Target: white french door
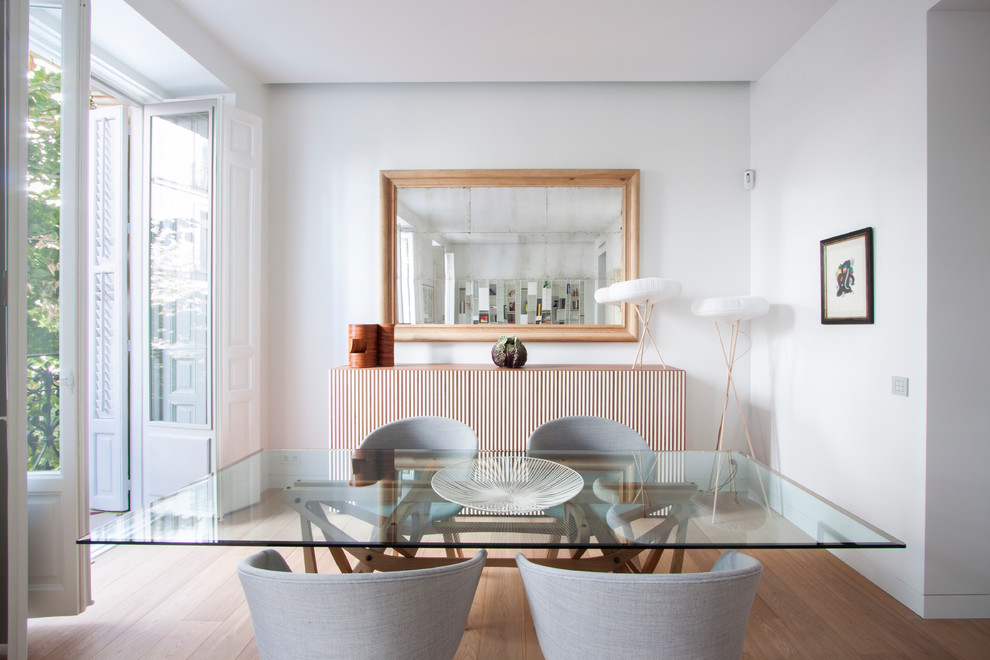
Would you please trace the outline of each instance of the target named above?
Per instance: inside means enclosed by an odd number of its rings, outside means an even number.
[[[84,271],[87,185],[86,167],[89,72],[89,8],[87,2],[32,2],[29,12],[31,56],[28,79],[32,87],[29,104],[27,245],[19,246],[26,254],[28,292],[26,344],[11,348],[21,353],[12,364],[27,364],[26,378],[11,381],[25,384],[27,392],[27,422],[28,610],[30,616],[70,615],[82,611],[89,601],[89,550],[74,543],[88,528],[86,455],[80,452],[86,433],[85,397],[79,395],[86,390],[86,280],[76,275]],[[59,166],[50,169],[53,157]]]
[[[208,474],[215,461],[214,293],[216,193],[216,101],[208,100],[147,105],[144,110],[144,147],[143,214],[135,244],[142,247],[135,251],[139,287],[137,347],[132,346],[135,383],[141,392],[140,441],[134,448],[139,458],[140,473],[135,480],[140,504],[146,504]]]
[[[132,500],[145,504],[208,474],[214,466],[228,464],[260,448],[261,324],[260,320],[261,124],[259,118],[211,100],[146,105],[144,111],[145,166],[142,223],[132,229],[132,243],[143,247],[132,251],[132,270],[137,280],[132,327],[139,329],[132,344],[132,413],[142,412],[132,424],[132,460]]]

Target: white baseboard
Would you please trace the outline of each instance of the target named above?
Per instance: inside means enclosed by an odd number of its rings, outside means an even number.
[[[889,571],[864,552],[856,549],[832,550],[832,554],[854,569],[884,591],[920,616],[924,616],[924,595],[906,583],[898,576]],[[902,549],[884,549],[872,551],[885,553],[906,552]]]
[[[982,594],[966,595],[955,594],[951,595],[925,595],[925,601],[924,619],[957,619],[990,618],[990,594]]]
[[[328,455],[326,451],[301,451],[286,451],[270,452],[268,464],[264,467],[265,485],[266,489],[287,487],[299,480],[330,480],[331,467],[328,463]]]
[[[865,577],[878,587],[920,616],[927,619],[957,619],[990,618],[990,594],[946,594],[926,595],[911,587],[898,577],[873,560],[872,553],[904,552],[904,550],[881,550],[866,552],[854,549],[832,550],[834,555]]]

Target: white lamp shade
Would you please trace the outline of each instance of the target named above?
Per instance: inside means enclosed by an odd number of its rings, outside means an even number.
[[[614,283],[609,288],[609,293],[612,300],[616,302],[624,302],[637,305],[660,302],[679,296],[682,290],[682,284],[676,280],[652,277],[653,278],[643,278]]]
[[[765,298],[758,296],[732,296],[730,297],[722,297],[699,299],[692,304],[692,312],[699,317],[709,318],[716,321],[732,322],[746,320],[766,314],[769,310],[769,303]]]
[[[596,290],[594,296],[596,303],[601,304],[619,304],[619,301],[614,300],[611,296],[610,291],[610,287],[603,287]]]

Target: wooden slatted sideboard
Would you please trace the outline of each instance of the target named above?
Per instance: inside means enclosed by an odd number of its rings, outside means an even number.
[[[482,450],[524,450],[527,437],[539,425],[554,418],[572,415],[594,415],[618,421],[638,431],[655,450],[683,450],[685,446],[685,371],[652,365],[640,368],[612,365],[527,366],[521,369],[506,369],[488,365],[438,365],[433,364],[370,368],[336,367],[329,372],[329,448],[353,448],[372,430],[390,421],[420,415],[448,416],[464,422],[476,430]]]

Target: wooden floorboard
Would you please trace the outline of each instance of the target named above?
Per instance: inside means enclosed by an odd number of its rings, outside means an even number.
[[[237,563],[256,548],[116,547],[94,559],[92,569],[94,605],[79,616],[29,621],[29,659],[218,659],[256,660],[257,656],[249,614],[235,571]],[[829,553],[817,550],[763,550],[750,552],[765,566],[750,618],[744,652],[746,659],[801,658],[931,658],[984,660],[990,656],[990,620],[923,620]],[[542,660],[519,573],[513,569],[484,569],[456,660]],[[707,571],[718,556],[717,551],[687,551],[684,564],[685,572]],[[302,571],[302,553],[297,549],[281,549],[293,570]],[[327,550],[318,550],[317,561],[322,571],[336,570]],[[514,551],[492,551],[491,556],[513,557]],[[669,568],[670,556],[667,552],[658,570]]]

